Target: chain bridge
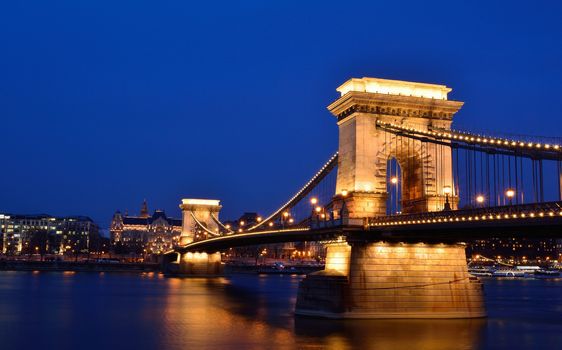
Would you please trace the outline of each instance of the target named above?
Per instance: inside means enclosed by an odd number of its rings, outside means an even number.
[[[219,220],[220,204],[219,200],[187,199],[182,200],[183,227],[180,245],[166,256],[185,274],[214,274],[220,272],[221,250],[242,246],[286,242],[321,241],[327,248],[325,270],[309,275],[300,283],[296,314],[336,318],[464,318],[485,316],[481,282],[468,273],[464,242],[476,239],[517,235],[533,238],[562,238],[562,141],[558,139],[475,133],[451,128],[455,113],[462,107],[463,102],[448,100],[450,90],[447,86],[372,78],[354,79],[347,81],[337,89],[341,96],[327,107],[336,119],[339,130],[339,148],[310,180],[274,212],[255,223],[235,230]]]

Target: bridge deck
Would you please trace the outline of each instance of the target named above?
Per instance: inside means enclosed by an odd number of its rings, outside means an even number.
[[[381,217],[377,218],[321,221],[312,221],[309,227],[264,231],[227,235],[194,242],[178,249],[182,252],[191,251],[203,251],[212,252],[234,247],[289,242],[314,241],[328,241],[343,236],[350,240],[422,242],[463,242],[494,237],[507,237],[522,236],[530,238],[562,238],[562,202],[549,202],[549,203],[518,205],[489,208],[483,208]]]

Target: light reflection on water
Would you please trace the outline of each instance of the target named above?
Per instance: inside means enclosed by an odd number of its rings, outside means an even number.
[[[562,340],[562,281],[537,281],[491,280],[485,281],[489,318],[468,320],[328,320],[294,317],[293,312],[300,276],[269,276],[241,275],[224,278],[166,278],[158,274],[114,274],[1,272],[0,277],[0,336],[2,349],[25,349],[37,346],[39,341],[44,349],[98,349],[102,348],[139,349],[153,348],[164,349],[261,349],[265,348],[346,349],[466,349],[487,348],[507,349],[522,346],[554,345]]]

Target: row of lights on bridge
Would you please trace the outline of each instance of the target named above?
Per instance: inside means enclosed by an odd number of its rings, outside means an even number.
[[[505,190],[505,195],[508,199],[510,203],[511,205],[512,203],[512,199],[516,196],[516,192],[513,188],[509,188]],[[443,193],[446,197],[446,201],[448,204],[448,196],[452,194],[452,187],[447,185],[443,187]],[[483,194],[480,194],[476,195],[475,199],[478,204],[482,204],[485,202],[486,198]],[[391,177],[389,182],[393,185],[395,185],[399,182],[397,177]]]
[[[482,215],[454,217],[449,216],[435,219],[402,220],[387,222],[383,222],[371,223],[370,226],[394,226],[398,225],[421,224],[426,224],[443,223],[465,221],[481,221],[488,220],[527,219],[551,217],[555,217],[556,213],[552,211],[548,212],[543,212],[533,213],[535,212],[516,214],[508,214]],[[557,214],[562,217],[562,210]]]
[[[559,144],[554,145],[519,141],[487,137],[475,136],[469,133],[456,131],[452,132],[440,132],[428,131],[391,123],[381,121],[377,119],[377,124],[384,125],[405,131],[409,131],[430,136],[442,137],[452,139],[456,139],[468,142],[484,144],[489,144],[503,146],[517,147],[534,148],[559,151],[562,150]]]
[[[323,208],[318,205],[318,200],[315,196],[310,199],[310,203],[313,208],[313,212],[321,218],[325,220],[326,216]],[[294,219],[291,215],[289,211],[285,210],[282,215],[282,220],[287,222],[290,224],[294,224]],[[515,191],[512,189],[508,189],[505,193],[507,197],[511,200],[515,195]],[[450,186],[444,186],[443,193],[448,197],[452,191]],[[476,195],[476,201],[480,204],[484,203],[485,199],[484,195]],[[246,223],[242,219],[239,223],[238,233],[244,232],[243,228]],[[392,177],[390,181],[393,184],[398,184],[398,177]],[[344,197],[348,196],[348,191],[344,190],[340,193]],[[259,216],[255,219],[258,223],[263,221],[263,217]],[[274,223],[270,221],[268,224],[269,227],[273,227]],[[230,230],[232,226],[228,224],[224,226]],[[525,216],[523,213],[523,219]],[[466,220],[463,217],[462,220]],[[471,218],[468,220],[472,220]]]

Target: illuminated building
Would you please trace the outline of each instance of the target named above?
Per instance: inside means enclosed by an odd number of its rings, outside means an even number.
[[[101,239],[98,225],[91,219],[85,216],[57,217],[46,214],[34,215],[0,214],[0,221],[2,252],[7,255],[44,254],[72,254],[87,253],[96,249]]]
[[[164,211],[160,210],[155,210],[152,216],[149,215],[148,208],[145,200],[138,216],[123,215],[119,210],[114,214],[110,228],[111,238],[111,242],[117,252],[142,254],[143,253],[154,253],[158,254],[169,250],[177,244],[182,230],[182,223],[181,219],[167,217]]]
[[[510,260],[517,262],[521,262],[522,260],[541,261],[557,260],[562,258],[562,240],[550,239],[538,239],[518,238],[515,237],[511,238],[492,238],[488,240],[477,240],[467,245],[467,256],[480,256],[491,259],[495,259]]]

